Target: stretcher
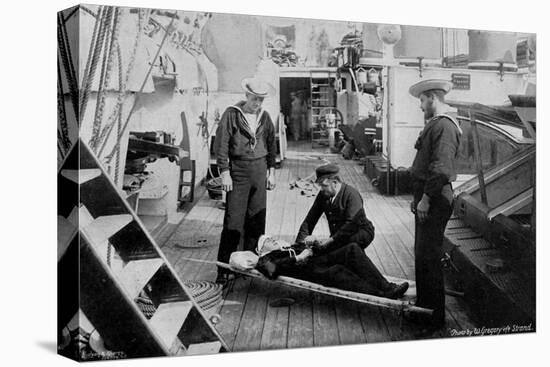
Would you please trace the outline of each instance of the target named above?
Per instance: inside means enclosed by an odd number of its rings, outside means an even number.
[[[402,314],[421,314],[427,316],[432,316],[433,310],[431,309],[415,306],[414,302],[416,298],[416,282],[397,278],[385,276],[388,281],[398,283],[407,281],[409,284],[409,288],[402,298],[396,300],[372,295],[344,290],[332,287],[328,287],[300,279],[284,276],[279,276],[274,280],[270,280],[258,271],[254,269],[246,271],[237,269],[228,264],[222,262],[188,258],[182,258],[185,260],[213,264],[217,266],[245,276],[257,278],[296,288],[308,290],[318,293],[354,301],[361,303],[392,309]]]

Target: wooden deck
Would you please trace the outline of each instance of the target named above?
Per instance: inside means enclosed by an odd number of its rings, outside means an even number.
[[[231,349],[237,351],[336,345],[404,340],[414,339],[415,327],[390,310],[361,304],[275,284],[259,279],[239,278],[227,289],[220,309],[221,321],[216,326]],[[281,168],[276,170],[277,189],[268,193],[267,234],[292,241],[314,198],[301,195],[298,189],[290,190],[289,181],[310,175],[323,158],[339,165],[343,180],[358,189],[364,198],[367,216],[375,225],[377,236],[365,252],[384,274],[414,280],[414,219],[408,210],[410,196],[382,196],[373,188],[358,162],[343,160],[339,155],[327,154],[322,150],[311,151],[310,145],[292,144],[288,156]],[[163,249],[182,279],[200,280],[215,280],[216,271],[215,265],[188,261],[183,258],[215,260],[221,231],[224,211],[219,208],[219,203],[203,195],[170,238],[163,243]],[[447,328],[460,330],[474,327],[465,310],[465,304],[459,299],[447,295],[446,316]],[[269,307],[270,302],[281,297],[292,297],[297,301],[290,307]],[[314,233],[321,237],[329,235],[328,226],[323,216]],[[449,335],[447,329],[441,336]]]

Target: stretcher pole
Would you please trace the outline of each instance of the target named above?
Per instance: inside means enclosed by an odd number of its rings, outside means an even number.
[[[247,271],[238,270],[228,264],[217,261],[213,261],[201,260],[189,258],[184,258],[187,260],[205,262],[217,265],[219,267],[247,276],[275,282],[281,284],[341,298],[372,305],[392,309],[404,314],[414,313],[415,314],[421,314],[427,316],[431,316],[434,310],[416,306],[407,301],[395,300],[387,298],[361,293],[343,290],[336,288],[323,286],[318,284],[298,279],[285,276],[279,276],[274,280],[270,280],[258,271],[254,269]]]

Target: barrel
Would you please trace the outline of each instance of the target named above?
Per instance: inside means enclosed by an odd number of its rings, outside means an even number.
[[[441,60],[442,56],[441,52],[442,38],[442,32],[441,28],[431,27],[409,26],[405,25],[401,27],[401,40],[394,45],[394,57],[401,59],[417,59],[418,57],[422,57],[427,60]]]
[[[495,69],[499,67],[499,63],[503,63],[506,69],[517,69],[516,63],[517,33],[507,32],[497,32],[474,30],[468,31],[469,43],[469,60],[468,67],[474,69]]]

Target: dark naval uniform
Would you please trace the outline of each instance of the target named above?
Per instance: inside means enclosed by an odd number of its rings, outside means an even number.
[[[416,143],[415,147],[417,151],[413,164],[410,170],[413,177],[414,208],[425,193],[430,199],[430,205],[427,219],[421,223],[415,213],[415,264],[417,295],[417,306],[434,309],[433,325],[442,325],[444,321],[444,313],[445,301],[443,272],[441,267],[442,245],[445,228],[452,212],[453,191],[450,183],[456,179],[455,160],[458,153],[461,131],[456,119],[449,114],[435,116],[427,122]]]
[[[321,215],[325,214],[327,218],[331,237],[334,241],[329,247],[333,249],[340,247],[352,242],[356,243],[363,249],[369,245],[374,237],[374,227],[371,222],[367,218],[364,210],[362,197],[356,189],[342,182],[341,189],[333,200],[321,193],[317,195],[315,200],[300,228],[296,241],[298,243],[303,242],[305,238],[312,233]]]
[[[217,163],[220,173],[229,170],[233,183],[233,190],[227,193],[225,214],[218,255],[218,261],[228,263],[231,253],[236,251],[240,241],[244,238],[244,250],[253,251],[260,236],[265,233],[266,209],[266,181],[268,169],[274,167],[276,162],[276,145],[274,125],[267,111],[260,111],[257,129],[253,132],[247,122],[242,109],[245,102],[241,102],[233,106],[228,107],[222,116],[218,127],[214,144],[217,156]]]
[[[364,250],[372,241],[374,237],[374,227],[365,214],[362,197],[356,189],[343,182],[339,191],[333,200],[321,193],[316,198],[300,228],[295,242],[301,243],[312,233],[321,215],[325,214],[327,218],[330,232],[333,242],[325,248],[319,250],[315,249],[314,256],[304,265],[294,268],[288,275],[329,286],[352,291],[386,297],[395,298],[403,294],[408,284],[400,291],[395,284],[388,282],[372,262],[365,254]]]

